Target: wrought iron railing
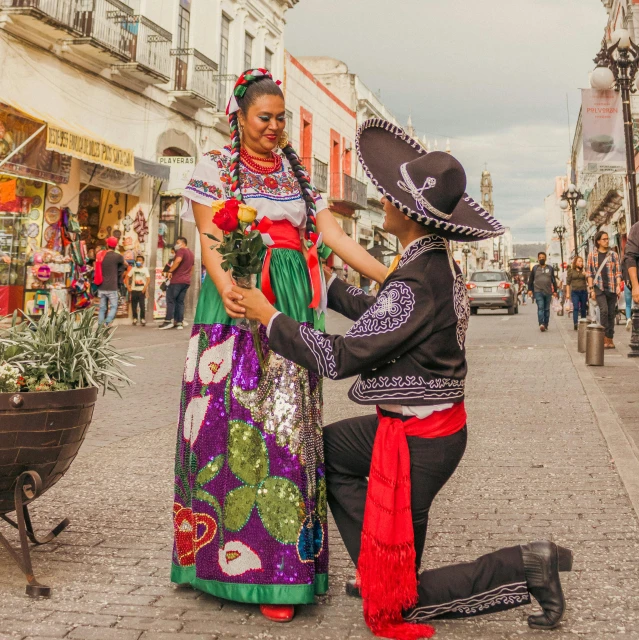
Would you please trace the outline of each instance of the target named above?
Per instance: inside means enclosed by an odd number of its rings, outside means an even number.
[[[612,215],[618,210],[623,202],[624,196],[624,189],[622,177],[612,174],[602,174],[598,179],[588,198],[587,213],[588,220],[601,224],[607,222]]]
[[[322,161],[317,158],[313,158],[312,181],[313,184],[318,191],[327,193],[328,189],[328,164]]]
[[[75,28],[85,37],[90,38],[103,47],[117,54],[125,59],[131,59],[135,37],[134,30],[135,21],[132,8],[118,0],[91,0],[78,3],[75,18]]]
[[[12,9],[16,10],[25,9],[29,9],[33,10],[34,14],[41,14],[43,18],[54,21],[70,30],[77,28],[75,24],[75,17],[80,5],[80,0],[0,0],[0,9]]]
[[[131,25],[134,36],[132,51],[132,60],[163,76],[170,78],[171,74],[171,48],[172,34],[143,16],[135,16],[134,20]]]
[[[221,112],[226,110],[227,104],[237,80],[237,76],[230,74],[225,74],[221,75],[216,75],[212,78],[215,85],[215,100],[217,111]]]
[[[367,207],[367,187],[365,183],[345,173],[343,176],[343,185],[342,198],[343,200],[354,204],[363,209]]]
[[[218,65],[194,48],[188,49],[173,49],[169,52],[176,58],[174,90],[180,92],[190,92],[197,95],[211,105],[216,105],[217,87],[215,80]]]

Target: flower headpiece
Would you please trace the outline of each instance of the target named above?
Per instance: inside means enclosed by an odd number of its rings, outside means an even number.
[[[237,99],[243,97],[250,84],[259,78],[264,77],[273,80],[271,72],[263,68],[246,70],[238,79],[235,85],[227,106],[226,113],[228,115],[237,112],[240,108]],[[281,86],[281,81],[277,79],[276,84]]]

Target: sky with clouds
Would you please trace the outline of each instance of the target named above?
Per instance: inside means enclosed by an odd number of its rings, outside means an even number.
[[[343,60],[379,96],[403,124],[410,113],[419,135],[438,141],[441,150],[449,137],[452,151],[467,170],[469,193],[478,198],[480,177],[486,163],[492,174],[496,216],[511,227],[516,242],[544,240],[544,198],[554,190],[554,176],[565,174],[569,153],[568,117],[573,131],[579,110],[580,88],[587,86],[593,58],[598,52],[607,18],[600,0],[302,0],[287,14],[286,47],[294,56],[325,55]]]

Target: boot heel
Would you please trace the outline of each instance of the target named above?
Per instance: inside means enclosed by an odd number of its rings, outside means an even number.
[[[557,546],[558,566],[558,570],[561,572],[568,572],[572,571],[573,563],[573,551],[564,547]]]

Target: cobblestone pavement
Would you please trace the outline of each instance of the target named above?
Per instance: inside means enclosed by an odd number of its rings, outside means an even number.
[[[77,640],[203,640],[230,638],[342,639],[371,637],[363,622],[359,602],[343,595],[343,582],[353,571],[333,526],[331,530],[331,591],[314,606],[300,607],[293,623],[279,626],[265,621],[254,606],[238,605],[169,585],[175,405],[188,332],[159,332],[149,329],[121,329],[122,345],[134,347],[145,358],[131,374],[139,384],[125,391],[123,400],[113,396],[100,398],[88,442],[66,477],[34,505],[34,522],[42,529],[67,516],[73,523],[56,541],[33,552],[37,578],[55,588],[50,600],[31,601],[25,596],[22,575],[0,551],[0,640],[58,638]],[[575,548],[575,571],[563,578],[569,608],[561,629],[545,635],[554,638],[639,638],[639,532],[637,518],[600,431],[557,322],[554,318],[547,334],[538,333],[532,307],[528,304],[518,316],[483,314],[472,318],[469,336],[469,445],[462,465],[433,505],[424,566],[468,560],[499,547],[547,537]],[[529,630],[524,619],[533,607],[464,621],[436,622],[439,639],[495,640],[539,637],[543,633]],[[345,399],[346,382],[326,384],[326,421],[360,412]],[[331,319],[331,328],[345,328],[343,323]]]

